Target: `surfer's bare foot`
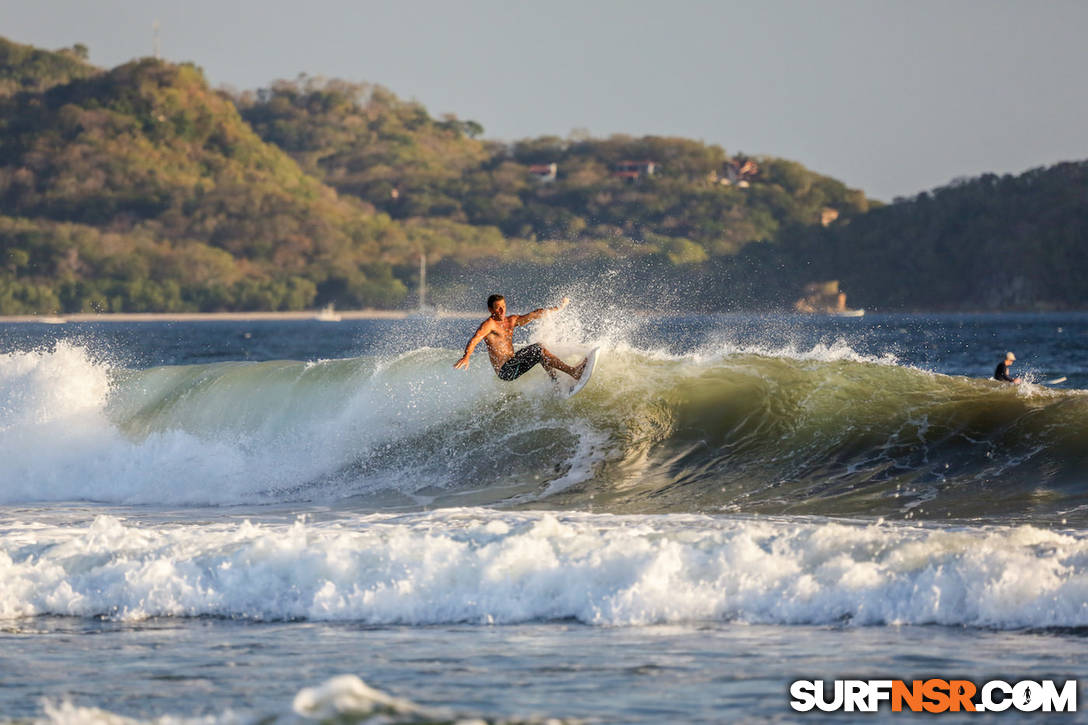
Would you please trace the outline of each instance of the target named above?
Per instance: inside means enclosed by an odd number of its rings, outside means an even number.
[[[579,381],[585,369],[588,359],[588,358],[582,361],[579,365],[574,368],[574,379]]]

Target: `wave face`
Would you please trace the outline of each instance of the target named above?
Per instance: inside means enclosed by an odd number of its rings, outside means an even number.
[[[741,512],[972,518],[996,516],[1088,518],[1088,395],[944,376],[857,355],[845,346],[807,350],[715,349],[679,356],[618,345],[607,348],[590,385],[573,400],[559,399],[540,370],[512,384],[499,383],[478,356],[468,374],[452,370],[453,351],[422,347],[397,357],[365,357],[309,363],[286,361],[160,367],[137,371],[113,368],[79,346],[59,342],[54,350],[0,355],[0,502],[87,500],[111,503],[180,505],[349,500],[373,508],[545,502],[550,507],[626,512]]]
[[[862,524],[763,517],[619,516],[578,513],[498,512],[471,508],[402,515],[378,514],[335,521],[258,524],[231,522],[143,525],[110,516],[64,525],[0,521],[0,620],[46,614],[136,620],[148,618],[209,616],[250,620],[312,620],[414,625],[574,620],[597,627],[705,621],[787,624],[937,624],[999,628],[1088,627],[1088,537],[1029,526],[954,527],[896,522]]]

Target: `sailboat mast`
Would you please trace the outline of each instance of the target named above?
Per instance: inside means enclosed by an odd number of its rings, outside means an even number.
[[[419,297],[419,309],[425,309],[426,289],[426,260],[425,253],[421,252],[420,255],[420,274]]]

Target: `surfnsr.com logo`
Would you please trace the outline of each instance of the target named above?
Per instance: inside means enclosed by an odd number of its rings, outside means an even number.
[[[791,706],[795,711],[806,712],[815,709],[826,712],[877,712],[883,706],[890,706],[891,712],[1001,712],[1011,710],[1022,712],[1077,712],[1077,680],[1067,680],[1059,686],[1054,680],[1008,682],[994,679],[979,685],[967,680],[947,680],[934,678],[925,680],[838,680],[826,683],[822,680],[796,680],[790,686]]]

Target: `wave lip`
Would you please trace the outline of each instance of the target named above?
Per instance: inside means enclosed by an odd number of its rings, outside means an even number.
[[[401,517],[377,515],[332,524],[227,524],[138,526],[107,515],[81,526],[6,523],[0,541],[0,619],[40,615],[105,616],[120,619],[208,616],[261,620],[336,620],[383,624],[510,623],[569,619],[600,627],[700,621],[729,621],[775,624],[931,624],[1000,628],[1088,626],[1088,536],[1021,526],[965,529],[784,519],[522,514],[456,509]]]

